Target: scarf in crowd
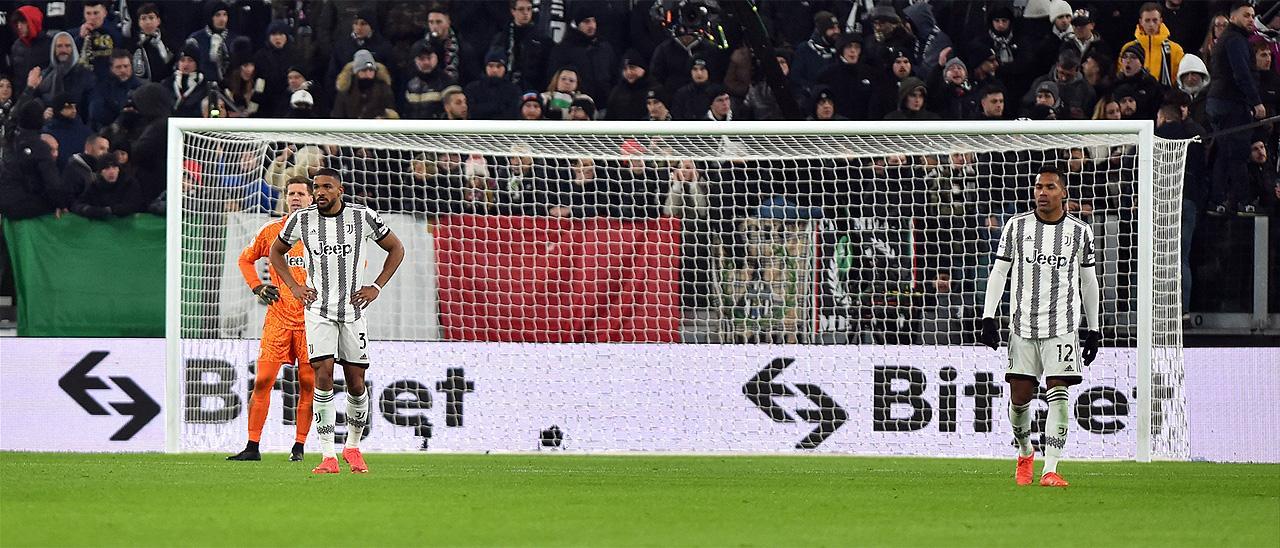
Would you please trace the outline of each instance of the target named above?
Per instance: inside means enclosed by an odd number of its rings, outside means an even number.
[[[1171,59],[1170,42],[1166,39],[1161,45],[1162,50],[1161,69],[1160,83],[1167,87],[1174,87],[1174,81],[1177,76],[1172,74]]]
[[[993,30],[989,30],[989,35],[992,41],[992,47],[996,52],[1001,65],[1007,65],[1013,62],[1015,45],[1012,42],[1012,32],[1002,35],[998,34]]]
[[[445,61],[442,63],[445,67],[446,72],[456,80],[458,80],[460,76],[459,42],[456,31],[450,27],[448,38],[444,40],[445,54]]]
[[[162,63],[166,65],[171,63],[173,55],[161,38],[161,33],[158,29],[154,35],[143,34],[140,39],[139,45],[132,58],[134,75],[141,79],[151,81],[155,75],[151,74],[149,55],[145,46],[152,44]]]
[[[226,40],[229,32],[225,29],[220,32],[215,31],[212,27],[207,27],[207,31],[210,36],[210,42],[209,59],[217,68],[219,80],[226,74],[226,66],[229,61],[226,48],[227,48]]]
[[[819,57],[825,60],[833,59],[836,54],[834,45],[828,44],[825,36],[819,34],[815,32],[814,36],[807,42],[808,47],[814,51]]]
[[[174,81],[173,86],[176,99],[174,105],[175,109],[182,104],[184,100],[194,93],[199,92],[203,87],[204,77],[203,73],[197,71],[191,74],[175,73],[173,77]]]

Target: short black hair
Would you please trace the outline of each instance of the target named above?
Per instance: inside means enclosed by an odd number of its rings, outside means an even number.
[[[1232,3],[1229,10],[1229,13],[1234,14],[1238,10],[1247,7],[1256,9],[1255,2],[1251,0],[1244,0],[1242,1],[1237,1]]]
[[[150,13],[154,14],[158,17],[161,17],[160,11],[157,5],[153,2],[149,2],[144,4],[138,9],[137,13],[137,17],[141,17],[142,15]]]
[[[312,194],[312,180],[304,176],[299,175],[291,177],[287,180],[284,186],[286,190],[290,186],[296,184],[301,184],[305,186],[309,194]]]
[[[980,91],[980,99],[984,99],[988,96],[993,95],[998,93],[1005,94],[1006,90],[1002,86],[995,84],[990,84],[983,87]]]
[[[1050,163],[1046,163],[1041,165],[1037,171],[1037,178],[1041,175],[1048,173],[1056,175],[1060,184],[1066,187],[1066,179],[1063,170],[1055,164]]]
[[[341,180],[340,173],[335,169],[328,167],[324,167],[319,169],[312,179],[314,185],[314,180],[318,178],[323,176],[327,176],[335,179],[341,184]]]
[[[132,54],[128,50],[121,48],[116,48],[111,51],[110,59],[113,61],[120,58],[132,59]]]
[[[104,0],[87,0],[82,3],[83,7],[102,6],[105,10],[107,7],[107,2]]]

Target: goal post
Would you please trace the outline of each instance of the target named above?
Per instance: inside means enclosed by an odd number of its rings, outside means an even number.
[[[892,431],[956,431],[947,421],[971,422],[974,442],[948,437],[954,456],[994,456],[996,429],[1005,428],[1001,394],[983,396],[1005,351],[983,355],[969,335],[992,252],[987,243],[1009,212],[1027,209],[1032,169],[1046,162],[1085,167],[1067,174],[1074,207],[1097,227],[1107,346],[1116,347],[1105,370],[1120,380],[1078,400],[1074,415],[1099,436],[1078,451],[1091,458],[1186,459],[1189,447],[1182,379],[1179,231],[1185,142],[1157,139],[1150,121],[735,122],[731,123],[216,119],[171,118],[169,125],[166,344],[166,451],[225,450],[242,439],[262,310],[228,274],[248,232],[280,212],[279,176],[330,162],[359,181],[348,195],[368,203],[414,236],[393,297],[370,311],[371,338],[402,362],[424,352],[428,360],[467,363],[466,374],[520,354],[546,354],[595,376],[621,347],[645,367],[596,380],[603,393],[676,375],[664,362],[705,358],[708,387],[722,374],[724,385],[703,407],[681,411],[662,395],[625,402],[630,413],[654,412],[692,425],[688,432],[663,432],[664,447],[631,443],[594,429],[624,431],[635,425],[613,425],[601,394],[578,395],[589,403],[503,402],[539,408],[569,424],[573,408],[583,415],[567,435],[584,452],[647,450],[766,452],[815,449],[860,454],[921,454],[917,442],[899,442]],[[479,440],[439,435],[462,431],[464,411],[438,413],[466,393],[461,364],[436,382],[386,385],[384,430],[399,436],[374,450],[533,450],[543,445],[491,439],[519,413],[496,403],[477,412]],[[531,382],[516,365],[493,367],[489,386]],[[771,445],[766,438],[807,425],[814,432],[795,445]],[[738,439],[712,443],[697,429],[746,429]],[[593,391],[577,379],[551,379],[550,389]],[[282,402],[273,399],[268,434],[279,426]],[[192,369],[193,359],[224,364],[218,371]],[[551,424],[518,426],[536,438]],[[528,181],[520,178],[517,158],[529,158]],[[1111,447],[1117,428],[1133,439]],[[679,370],[697,385],[697,368]],[[917,372],[911,361],[938,362]]]

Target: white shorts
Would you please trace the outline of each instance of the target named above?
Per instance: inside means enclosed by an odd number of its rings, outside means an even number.
[[[1065,381],[1071,386],[1082,382],[1078,337],[1074,332],[1056,337],[1036,339],[1027,339],[1011,334],[1008,348],[1009,364],[1005,377],[1019,377],[1037,379],[1043,376],[1046,380],[1053,378]]]
[[[304,315],[308,353],[311,362],[332,358],[340,365],[349,365],[368,368],[369,363],[367,348],[367,325],[364,318],[344,323],[324,318],[317,312],[307,309]]]

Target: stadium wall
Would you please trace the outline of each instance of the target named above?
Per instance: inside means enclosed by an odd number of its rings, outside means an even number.
[[[1001,357],[983,348],[963,348],[964,359],[942,362],[929,347],[724,345],[443,343],[375,342],[371,352],[380,358],[368,375],[379,409],[363,445],[375,451],[528,451],[557,449],[572,452],[727,452],[897,454],[1001,457],[1009,453]],[[159,339],[7,339],[0,342],[0,450],[132,452],[164,450],[164,341]],[[1280,398],[1280,349],[1186,349],[1186,392],[1193,459],[1280,462],[1280,409],[1268,404]],[[189,396],[183,416],[185,450],[232,451],[243,443],[256,340],[221,340],[194,343],[206,357],[189,359],[186,386]],[[1071,458],[1131,458],[1134,440],[1132,349],[1107,349],[1088,372],[1088,381],[1074,390]],[[292,439],[292,411],[298,397],[284,381],[275,392],[263,444],[266,450],[284,450]],[[1175,388],[1162,385],[1153,391],[1159,398]]]

